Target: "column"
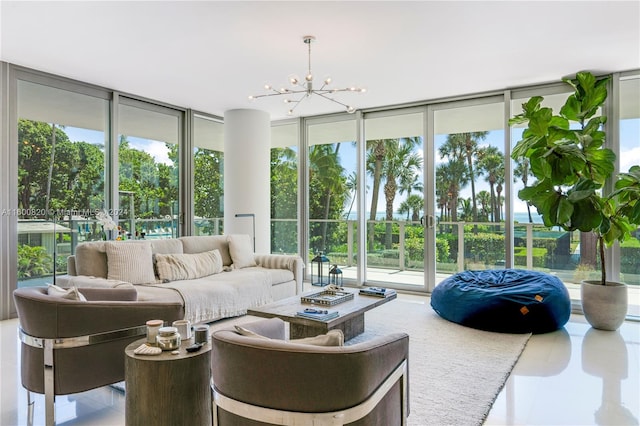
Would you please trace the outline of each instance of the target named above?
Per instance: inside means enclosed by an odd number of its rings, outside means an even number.
[[[267,112],[253,109],[235,109],[224,112],[224,234],[247,234],[255,238],[255,252],[260,253],[270,253],[270,158],[271,138],[270,117]],[[255,235],[253,228],[255,219]]]

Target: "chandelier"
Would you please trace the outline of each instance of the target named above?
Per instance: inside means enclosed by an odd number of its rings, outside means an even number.
[[[301,80],[295,75],[289,76],[289,81],[292,87],[276,89],[267,83],[264,87],[269,93],[260,95],[248,96],[251,101],[259,98],[277,96],[285,96],[284,103],[293,105],[288,111],[288,115],[292,115],[293,112],[303,99],[308,98],[315,94],[321,97],[338,104],[344,107],[348,113],[355,113],[355,108],[337,100],[330,96],[335,93],[342,92],[358,92],[362,93],[367,90],[361,87],[333,88],[328,87],[332,81],[330,77],[325,78],[322,85],[319,89],[314,89],[313,83],[314,79],[311,69],[311,45],[315,40],[315,36],[309,35],[303,36],[303,41],[308,47],[308,71],[305,77]]]

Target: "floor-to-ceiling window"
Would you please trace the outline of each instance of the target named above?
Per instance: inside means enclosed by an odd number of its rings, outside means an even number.
[[[423,275],[425,258],[423,218],[424,214],[424,177],[423,144],[425,115],[423,107],[409,110],[399,110],[371,113],[364,115],[365,164],[366,176],[366,248],[366,282],[387,285],[391,284],[424,287]]]
[[[21,284],[52,281],[54,248],[59,258],[57,272],[64,273],[66,255],[78,241],[106,238],[95,218],[95,209],[107,208],[122,227],[122,238],[178,236],[179,221],[193,221],[194,234],[222,233],[222,121],[195,115],[191,132],[184,133],[183,110],[142,101],[107,90],[15,67],[21,71],[9,73],[9,87],[15,86],[15,97],[8,102],[11,119],[10,148],[3,147],[2,170],[12,169],[8,185],[3,181],[3,195],[12,190],[10,202],[2,201],[3,214],[20,214],[9,234],[10,245],[0,249]],[[401,208],[404,197],[418,193],[397,190],[392,209],[391,252],[383,246],[388,242],[386,224],[374,224],[372,233],[379,242],[383,255],[360,257],[368,243],[366,225],[370,215],[371,198],[362,194],[363,201],[358,204],[358,159],[362,153],[362,182],[365,194],[372,194],[366,146],[357,146],[358,129],[363,130],[362,141],[369,141],[377,123],[393,122],[408,111],[377,108],[375,112],[314,117],[273,125],[272,178],[276,169],[289,177],[272,183],[272,252],[298,252],[308,260],[320,250],[343,269],[345,277],[356,283],[381,281],[390,285],[414,285],[402,274],[421,270],[413,258],[414,214],[408,204]],[[463,268],[501,268],[509,257],[504,221],[509,219],[508,202],[514,203],[513,266],[544,270],[559,275],[570,288],[572,283],[595,272],[595,268],[586,263],[589,240],[580,234],[559,235],[556,229],[545,229],[534,211],[518,200],[517,192],[530,177],[524,165],[514,164],[513,182],[508,182],[499,164],[504,153],[502,137],[498,133],[505,125],[494,125],[501,113],[488,117],[474,108],[503,108],[499,101],[468,96],[466,101],[425,103],[419,107],[435,112],[424,121],[435,129],[425,132],[432,140],[433,161],[422,165],[435,179],[425,179],[425,192],[433,185],[436,198],[426,202],[437,218],[433,257],[438,260],[435,268],[422,268],[438,272],[437,280]],[[619,83],[619,102],[612,106],[618,114],[618,161],[621,172],[640,162],[638,155],[640,127],[640,75],[636,73],[622,73]],[[440,157],[440,148],[468,132],[492,155],[472,157],[474,190],[469,182],[455,204],[449,197],[454,194],[440,190],[437,168],[453,159],[447,155]],[[638,234],[622,244],[613,261],[621,279],[630,284],[630,314],[638,313]],[[562,84],[511,90],[511,111],[516,114],[524,100],[539,94],[545,96],[545,104],[557,109],[567,97],[567,87]],[[387,279],[373,278],[373,264],[378,260],[399,265]],[[193,192],[185,190],[180,173],[185,161],[194,161]],[[494,235],[489,243],[500,245],[486,254],[472,243],[481,232]],[[193,216],[181,218],[182,202],[193,194]],[[3,265],[4,287],[17,285]],[[366,270],[358,281],[358,259],[367,260]],[[381,191],[379,210],[386,217],[386,194]],[[411,138],[418,133],[402,131],[388,138]],[[509,135],[514,145],[519,139],[517,128]],[[183,133],[192,136],[188,144],[182,144]],[[297,139],[302,139],[309,148],[300,150]],[[439,128],[448,120],[456,124],[450,128]],[[359,245],[358,223],[365,237]],[[183,145],[189,146],[189,154],[179,154]],[[491,179],[480,168],[497,174]],[[511,200],[507,186],[514,184]],[[202,156],[202,164],[192,157]],[[119,100],[111,106],[113,95]],[[499,160],[493,167],[489,160]],[[276,202],[284,196],[286,203]]]
[[[179,147],[181,139],[182,115],[179,111],[127,98],[121,97],[118,107],[118,181],[119,207],[114,213],[114,219],[119,224],[119,238],[137,238],[144,234],[145,238],[169,238],[178,236],[180,232],[179,177]]]
[[[619,168],[621,172],[628,172],[633,165],[640,165],[640,73],[628,73],[620,79],[619,88],[620,95],[619,112],[620,119],[619,124]],[[629,285],[629,309],[628,314],[640,318],[640,228],[632,238],[620,244],[619,261],[620,280]],[[614,262],[618,261],[614,257]]]
[[[489,98],[440,104],[433,107],[434,159],[433,172],[430,176],[435,181],[436,253],[437,282],[453,273],[465,270],[505,268],[507,241],[505,237],[506,197],[511,183],[505,181],[505,158],[504,103],[501,96]]]
[[[223,131],[224,126],[221,121],[202,115],[194,115],[193,142],[193,193],[194,213],[193,222],[195,235],[218,235],[223,233],[224,203],[224,187],[223,183],[224,167],[224,150]]]
[[[321,252],[329,259],[328,263],[339,265],[344,271],[344,277],[355,276],[356,264],[357,247],[355,238],[357,230],[357,210],[354,203],[357,189],[355,184],[357,160],[356,137],[356,120],[350,116],[330,117],[308,121],[307,125],[308,205],[309,228],[308,251],[306,255],[308,262]],[[328,269],[323,272],[326,278]]]
[[[53,79],[34,76],[33,81],[22,79],[17,80],[17,149],[18,153],[17,208],[14,213],[18,220],[17,269],[18,286],[37,285],[55,281],[54,264],[56,273],[66,273],[66,259],[78,242],[100,238],[101,232],[96,225],[95,210],[105,208],[105,148],[109,143],[109,102],[107,93],[78,87],[73,90],[58,87],[64,85]]]
[[[271,214],[271,253],[298,254],[299,238],[298,230],[299,200],[298,182],[299,178],[299,122],[294,122],[283,122],[274,124],[271,129],[271,154],[270,158],[271,178],[271,200],[270,204]]]

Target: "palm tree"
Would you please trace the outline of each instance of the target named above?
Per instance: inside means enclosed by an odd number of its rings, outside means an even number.
[[[421,143],[420,138],[403,138],[399,139],[379,139],[367,141],[367,172],[372,178],[372,197],[369,220],[372,222],[376,220],[379,193],[383,176],[385,180],[384,188],[385,200],[385,217],[388,222],[385,237],[385,244],[389,249],[391,246],[391,234],[392,228],[390,223],[393,219],[393,203],[398,187],[406,187],[415,184],[417,171],[422,165],[422,159],[418,154],[413,152],[414,148]],[[370,228],[368,241],[369,251],[374,249],[374,239],[373,228]]]
[[[472,221],[473,221],[472,217],[473,213],[472,204],[472,199],[470,198],[461,198],[460,200],[459,198],[460,215],[462,220],[467,222]]]
[[[448,185],[449,179],[447,175],[446,165],[441,165],[436,166],[435,180],[436,178],[435,184],[436,200],[437,206],[440,211],[440,218],[444,221],[448,221],[449,217],[447,213],[448,199]]]
[[[472,201],[471,199],[472,215],[473,221],[477,221],[477,207],[475,185],[475,179],[478,173],[474,168],[474,160],[478,153],[479,147],[478,142],[487,138],[488,132],[484,131],[482,132],[472,132],[453,134],[447,135],[447,140],[443,146],[446,152],[450,152],[455,155],[464,156],[468,170],[468,177],[471,185]]]
[[[366,163],[367,172],[372,178],[372,196],[369,221],[374,222],[376,219],[379,191],[382,178],[382,169],[386,156],[386,140],[382,139],[376,139],[366,141],[367,149],[367,156]],[[368,249],[373,252],[374,246],[374,234],[372,228],[368,234]]]
[[[332,198],[333,194],[342,194],[345,192],[344,173],[344,169],[340,163],[339,156],[339,151],[340,143],[334,144],[320,144],[312,146],[309,151],[309,165],[310,183],[312,179],[312,175],[317,175],[317,179],[321,182],[319,189],[323,191],[322,198],[324,202],[322,218],[323,219],[320,240],[317,250],[326,250],[327,246],[327,221],[330,215]]]
[[[488,221],[490,210],[491,198],[489,192],[484,189],[477,194],[479,203],[481,208],[481,216],[483,217],[478,218],[482,221]]]
[[[494,222],[498,221],[498,203],[496,198],[495,187],[502,174],[502,179],[504,179],[504,155],[496,146],[489,146],[480,150],[478,154],[479,161],[479,165],[486,174],[486,180],[490,186],[491,205],[490,214],[490,220]]]
[[[496,222],[500,222],[502,219],[503,203],[504,199],[501,195],[503,189],[504,177],[504,161],[501,166],[497,172],[496,190],[497,212],[497,217]]]
[[[386,221],[385,246],[389,250],[392,246],[392,233],[393,205],[397,192],[398,187],[403,183],[406,184],[414,180],[418,170],[422,168],[422,157],[413,150],[420,141],[416,138],[403,138],[399,139],[388,140],[387,149],[387,156],[383,168],[383,173],[385,177],[385,183],[384,185]]]
[[[349,191],[350,205],[345,217],[348,220],[357,196],[357,175],[355,171],[347,177],[346,185],[346,189]]]
[[[446,142],[439,147],[439,154],[442,159],[449,159],[443,169],[448,180],[448,199],[449,203],[448,208],[453,222],[457,221],[457,215],[458,197],[461,189],[469,182],[470,178],[468,166],[466,163],[466,148],[462,138],[455,135],[448,135]]]
[[[402,214],[406,213],[408,222],[411,214],[411,221],[416,222],[420,220],[420,212],[423,208],[424,203],[424,199],[420,196],[416,194],[412,194],[405,200],[399,205],[398,213]]]
[[[523,184],[523,188],[527,186],[529,176],[533,176],[531,172],[528,158],[523,158],[516,161],[516,166],[514,169],[514,182],[516,182],[515,178],[519,178]],[[529,202],[526,203],[529,222],[533,223],[531,212],[531,206]]]
[[[447,208],[450,220],[454,222],[458,222],[457,211],[458,200],[461,189],[468,183],[467,169],[462,159],[451,160],[447,163],[443,164],[441,170],[447,183],[446,187],[447,201]]]

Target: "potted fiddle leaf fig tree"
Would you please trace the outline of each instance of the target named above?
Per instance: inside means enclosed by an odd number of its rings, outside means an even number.
[[[514,160],[527,159],[536,181],[518,192],[519,198],[535,206],[546,227],[559,227],[567,231],[578,231],[595,234],[602,279],[594,281],[583,281],[581,285],[581,300],[585,317],[593,327],[608,330],[615,330],[623,323],[627,310],[627,288],[625,284],[606,280],[605,247],[610,247],[616,240],[622,242],[636,232],[640,222],[640,166],[632,166],[628,173],[619,174],[613,190],[608,194],[603,191],[605,184],[613,175],[615,155],[611,149],[605,147],[605,132],[603,128],[607,116],[598,114],[607,97],[607,84],[610,77],[598,78],[588,72],[578,72],[574,79],[562,79],[575,89],[556,115],[551,108],[541,106],[543,98],[539,96],[533,97],[523,104],[523,112],[510,120],[510,125],[527,124],[521,138],[513,149],[512,156]]]

